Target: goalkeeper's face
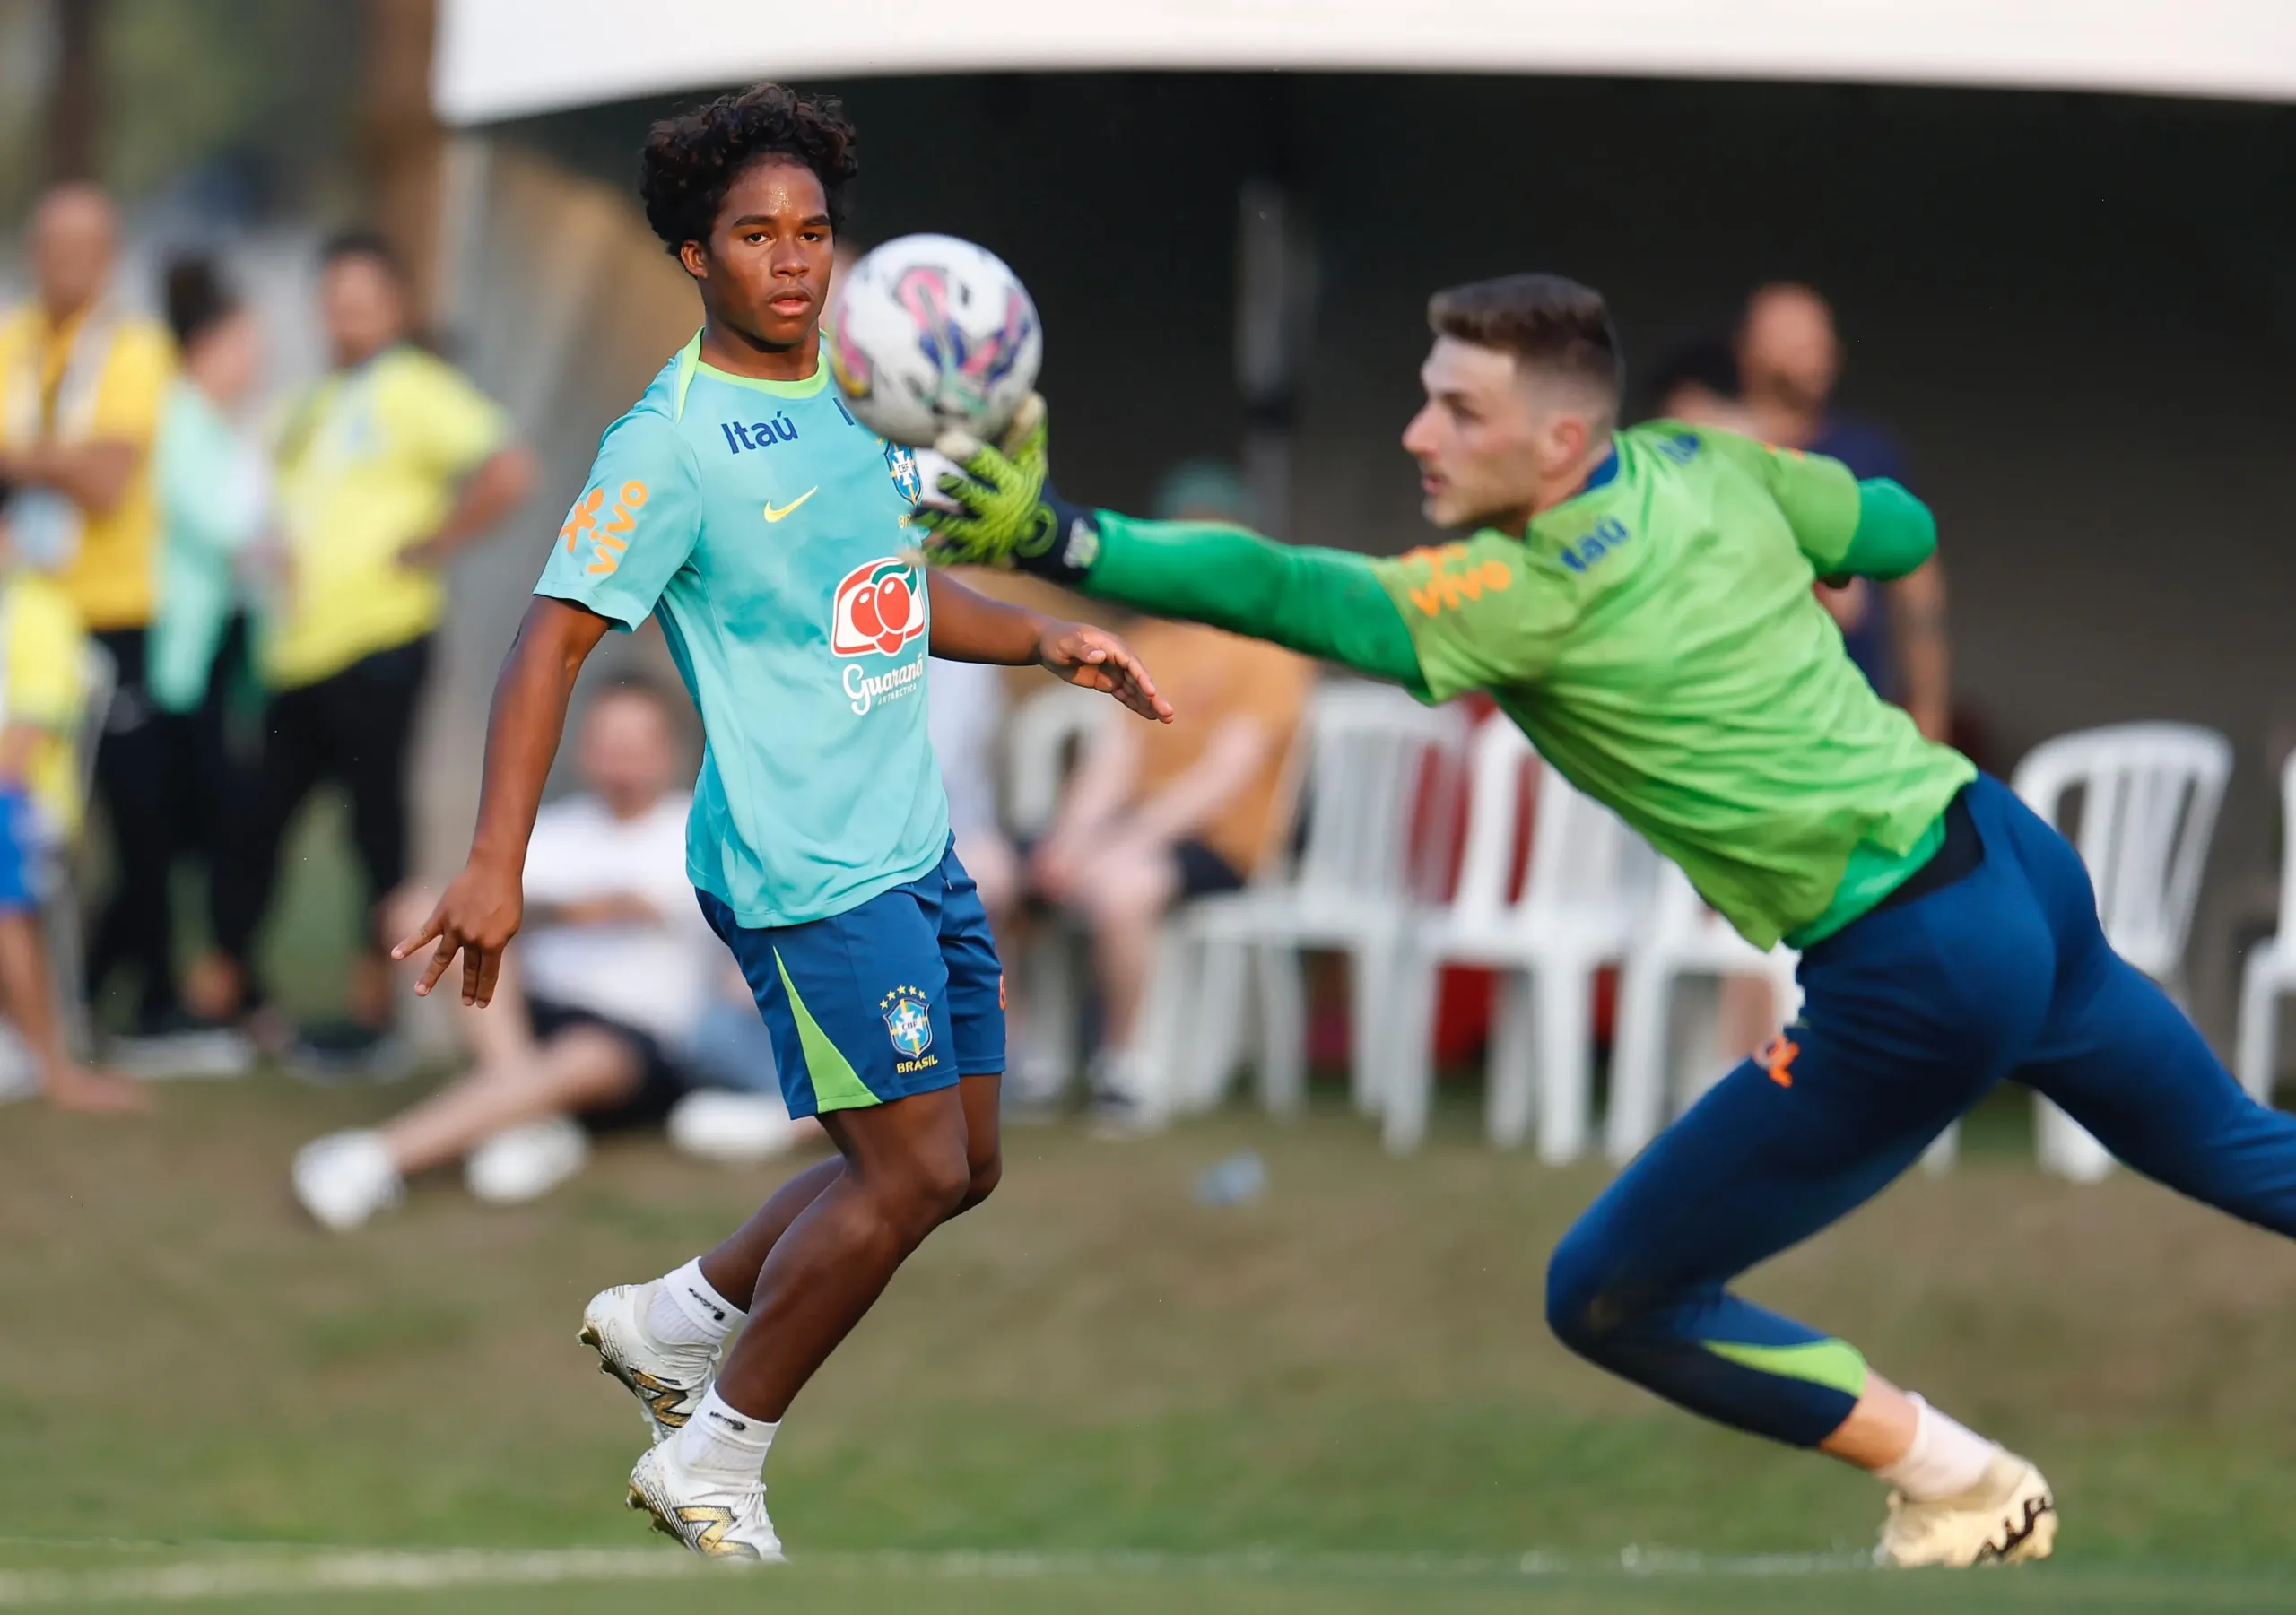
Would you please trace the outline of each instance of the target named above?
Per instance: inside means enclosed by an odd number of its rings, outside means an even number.
[[[835,240],[822,181],[810,168],[791,159],[768,156],[750,164],[728,187],[707,242],[688,241],[681,247],[681,261],[700,284],[705,305],[715,319],[767,351],[799,347],[814,336],[831,280]]]
[[[1534,514],[1568,494],[1566,483],[1578,470],[1598,428],[1578,391],[1537,376],[1509,352],[1439,335],[1421,372],[1427,400],[1403,433],[1403,446],[1420,464],[1423,511],[1431,523],[1442,527],[1491,526],[1518,534]]]

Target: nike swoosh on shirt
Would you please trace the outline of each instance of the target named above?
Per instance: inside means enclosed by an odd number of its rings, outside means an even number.
[[[791,514],[808,500],[818,491],[817,484],[788,504],[778,508],[770,502],[766,503],[763,508],[764,519],[770,524],[778,522]]]

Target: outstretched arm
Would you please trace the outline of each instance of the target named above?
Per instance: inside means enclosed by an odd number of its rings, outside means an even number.
[[[1013,567],[1161,616],[1194,621],[1270,642],[1421,691],[1424,686],[1410,631],[1369,558],[1343,551],[1277,543],[1238,528],[1212,524],[1144,521],[1069,504],[1048,489],[1042,401],[1032,397],[1007,437],[1010,453],[959,437],[941,447],[967,473],[943,480],[955,510],[924,509],[919,517],[935,534],[927,556],[938,563]]]
[[[562,734],[570,695],[584,662],[612,624],[605,617],[562,600],[538,595],[531,603],[496,685],[489,719],[480,805],[469,857],[422,928],[392,949],[393,959],[405,959],[432,942],[437,943],[415,991],[426,995],[460,952],[463,959],[462,1000],[466,1005],[483,1006],[491,1000],[504,950],[523,918],[522,871],[543,790]]]
[[[1035,612],[986,597],[937,571],[928,575],[931,611],[930,653],[943,659],[1001,665],[1040,665],[1067,682],[1108,693],[1142,717],[1170,723],[1174,708],[1156,690],[1149,673],[1119,637],[1094,627],[1055,620]]]

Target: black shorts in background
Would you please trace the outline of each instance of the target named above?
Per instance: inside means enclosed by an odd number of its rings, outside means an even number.
[[[1179,873],[1178,900],[1185,901],[1201,897],[1234,891],[1245,886],[1245,878],[1219,854],[1200,840],[1189,839],[1176,843],[1171,850]]]
[[[640,1072],[638,1086],[619,1102],[593,1111],[578,1113],[575,1118],[587,1132],[603,1133],[660,1124],[678,1100],[699,1085],[653,1035],[585,1009],[529,995],[527,1002],[529,1021],[536,1041],[546,1041],[561,1032],[578,1028],[596,1028],[627,1042],[638,1055]]]

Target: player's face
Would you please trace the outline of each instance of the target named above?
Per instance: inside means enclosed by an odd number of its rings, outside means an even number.
[[[705,300],[716,318],[770,351],[798,347],[813,336],[829,292],[833,269],[834,244],[825,195],[818,177],[802,163],[770,158],[752,163],[729,187],[709,243],[686,243],[680,255],[688,271],[702,282]]]
[[[1803,408],[1822,406],[1832,392],[1839,369],[1839,350],[1829,308],[1813,295],[1795,291],[1778,291],[1761,296],[1750,309],[1741,339],[1740,358],[1746,387],[1752,393],[1776,395]]]
[[[1535,389],[1526,384],[1518,361],[1509,352],[1439,336],[1421,371],[1427,401],[1403,433],[1403,447],[1420,463],[1424,513],[1433,525],[1448,527],[1485,525],[1511,528],[1522,526],[1536,508],[1557,452],[1552,411],[1540,408]]]
[[[53,316],[64,317],[85,307],[102,291],[110,273],[116,245],[116,220],[109,201],[92,188],[77,185],[60,187],[44,200],[34,217],[30,250],[43,303]]]
[[[325,269],[320,285],[322,314],[338,363],[347,366],[359,363],[404,335],[407,315],[404,291],[393,270],[378,259],[355,252],[335,260]]]
[[[669,789],[677,767],[676,744],[665,714],[649,696],[627,692],[607,692],[594,704],[583,727],[577,761],[585,786],[617,813],[633,814],[646,811]]]

